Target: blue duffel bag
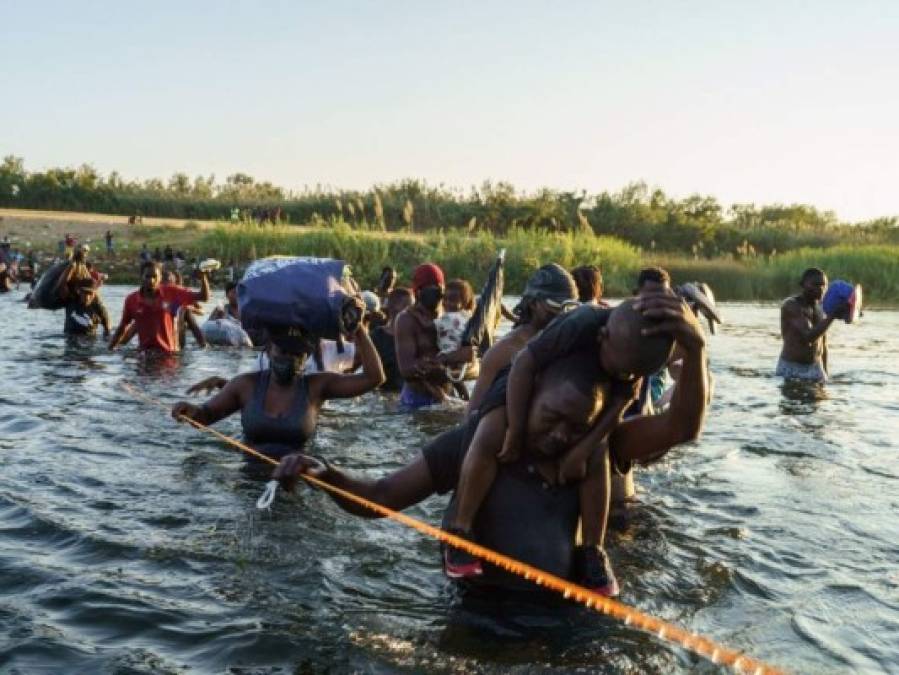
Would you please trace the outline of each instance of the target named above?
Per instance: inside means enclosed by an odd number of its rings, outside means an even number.
[[[256,261],[249,266],[237,287],[239,311],[243,328],[250,330],[276,326],[301,327],[318,338],[335,339],[354,332],[362,316],[357,297],[358,287],[352,278],[349,266],[340,260],[304,257],[275,256]]]

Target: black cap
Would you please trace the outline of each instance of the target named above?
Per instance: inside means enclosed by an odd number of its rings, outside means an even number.
[[[530,298],[549,301],[554,304],[576,303],[578,296],[576,283],[569,272],[556,263],[550,263],[539,268],[529,279],[521,298]]]

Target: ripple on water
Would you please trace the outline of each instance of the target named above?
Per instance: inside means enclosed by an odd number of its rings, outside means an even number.
[[[7,440],[12,440],[20,437],[24,437],[39,433],[46,427],[42,420],[17,414],[8,414],[6,415],[0,415],[0,434]]]

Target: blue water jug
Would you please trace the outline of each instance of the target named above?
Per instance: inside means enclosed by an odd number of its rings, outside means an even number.
[[[843,280],[834,280],[829,285],[822,302],[824,313],[832,317],[839,307],[844,304],[849,308],[844,314],[840,314],[837,318],[842,318],[847,323],[852,323],[859,318],[862,306],[862,291],[860,285],[855,285]]]

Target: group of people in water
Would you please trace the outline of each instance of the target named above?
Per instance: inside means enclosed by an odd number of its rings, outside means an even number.
[[[395,270],[386,267],[375,289],[359,293],[354,301],[363,319],[337,341],[319,339],[301,326],[272,325],[253,333],[252,342],[264,351],[255,371],[200,381],[189,392],[217,390],[204,404],[185,399],[172,406],[173,417],[211,425],[239,411],[245,442],[280,462],[274,476],[290,488],[302,472],[400,511],[435,494],[453,493],[442,524],[450,532],[612,597],[620,588],[603,544],[612,501],[633,497],[632,466],[657,461],[676,446],[695,439],[701,431],[712,390],[703,317],[712,329],[720,321],[710,290],[697,283],[673,287],[669,275],[659,267],[641,270],[633,295],[612,308],[602,298],[602,278],[597,266],[568,270],[550,262],[530,276],[515,309],[500,308],[513,328],[485,351],[459,340],[477,304],[471,284],[459,278],[447,281],[440,266],[426,262],[412,270],[410,287],[398,286]],[[359,396],[379,388],[397,394],[400,407],[409,411],[440,404],[451,398],[465,400],[461,421],[432,440],[405,466],[384,476],[357,475],[308,452],[325,401]],[[94,277],[83,271],[84,253],[76,251],[68,271],[59,277],[56,291],[66,310],[66,333],[89,334],[101,326],[112,350],[136,336],[141,351],[179,352],[195,306],[212,298],[208,275],[201,271],[199,291],[184,288],[154,260],[142,264],[140,287],[126,297],[118,326],[113,332]],[[809,269],[801,276],[801,292],[782,306],[783,349],[777,373],[820,381],[827,373],[826,331],[845,308],[825,317],[819,304],[828,281],[821,270]],[[444,550],[444,569],[450,578],[500,584],[513,583],[504,573],[457,548]],[[215,310],[211,319],[241,321],[236,282],[226,288],[226,302]],[[374,514],[336,496],[339,507],[366,518]],[[668,372],[674,383],[665,390],[662,377]]]

